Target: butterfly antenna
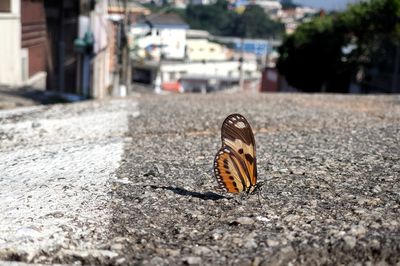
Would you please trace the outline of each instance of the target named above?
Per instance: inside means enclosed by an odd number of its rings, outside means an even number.
[[[262,188],[261,187],[263,186],[265,182],[259,182],[259,186],[257,190],[258,202],[259,200],[260,205],[263,210],[264,211],[265,211],[263,201],[262,203],[261,197],[264,201],[264,202],[268,199],[266,198],[262,195],[262,190],[261,192]]]
[[[259,202],[261,207],[263,207],[263,205],[260,198],[260,191],[257,192],[258,200]]]
[[[265,203],[265,199],[262,195],[261,191],[259,190],[257,193],[259,203],[263,212],[266,213],[266,209],[264,207],[263,201],[260,199],[263,198]]]
[[[259,182],[258,185],[258,189],[259,193],[258,191],[259,196],[260,196],[265,200],[266,200],[268,199],[264,197],[262,193],[262,187],[265,185],[266,181],[261,181],[263,182]]]

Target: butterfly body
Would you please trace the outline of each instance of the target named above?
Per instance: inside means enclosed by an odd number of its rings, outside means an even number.
[[[218,182],[221,187],[225,188],[228,193],[239,193],[243,192],[252,193],[262,184],[257,184],[256,152],[254,135],[250,125],[246,119],[241,114],[232,114],[225,119],[222,125],[221,132],[222,146],[215,156],[214,165],[214,172]]]

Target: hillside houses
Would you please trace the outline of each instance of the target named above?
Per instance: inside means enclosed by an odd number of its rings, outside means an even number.
[[[121,88],[123,60],[132,61],[134,67],[125,69],[132,70],[132,79],[125,79],[129,82],[140,82],[151,85],[154,89],[159,90],[171,83],[185,81],[186,91],[201,90],[211,91],[231,87],[240,87],[260,78],[260,64],[271,49],[268,40],[243,40],[213,36],[205,31],[191,30],[188,25],[176,14],[162,12],[151,14],[150,10],[135,2],[127,2],[126,10],[120,1],[112,0],[70,0],[51,1],[45,0],[5,0],[0,2],[0,25],[2,32],[0,46],[0,84],[15,88],[26,86],[59,94],[77,96],[77,99],[102,98],[112,95]],[[127,57],[121,52],[126,42],[130,45],[130,51]],[[126,13],[129,19],[129,28],[123,26]],[[190,83],[201,84],[200,89]]]
[[[174,14],[154,14],[140,20],[131,29],[133,41],[133,81],[151,85],[157,92],[163,89],[181,91],[199,91],[203,92],[214,91],[228,88],[239,87],[241,82],[257,81],[260,77],[256,56],[241,50],[236,50],[218,42],[212,41],[215,37],[204,31],[190,30],[187,24]]]

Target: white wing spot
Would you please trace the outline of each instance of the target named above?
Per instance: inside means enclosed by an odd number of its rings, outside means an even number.
[[[229,124],[233,124],[233,121],[229,120],[228,121]]]
[[[237,118],[235,117],[230,118],[234,121],[236,121]]]
[[[241,122],[237,122],[235,125],[235,127],[242,129],[242,128],[246,128],[246,124],[244,122],[240,121]]]

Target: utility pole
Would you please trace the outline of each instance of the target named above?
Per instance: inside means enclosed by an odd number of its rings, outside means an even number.
[[[400,49],[399,44],[396,44],[395,57],[395,61],[392,80],[392,85],[391,92],[394,93],[398,92],[398,75],[399,67],[400,53]]]
[[[122,35],[123,33],[123,40],[122,63],[121,84],[120,92],[120,96],[124,96],[124,94],[129,93],[131,88],[131,63],[129,49],[128,37],[129,29],[129,19],[128,0],[124,0],[123,3],[124,11],[123,30]]]
[[[244,37],[241,37],[241,50],[239,62],[239,90],[242,91],[244,90]]]
[[[65,59],[65,31],[64,26],[65,28],[64,21],[64,1],[62,0],[58,2],[59,13],[59,17],[58,24],[59,28],[58,45],[58,88],[59,92],[64,93],[65,91]]]

